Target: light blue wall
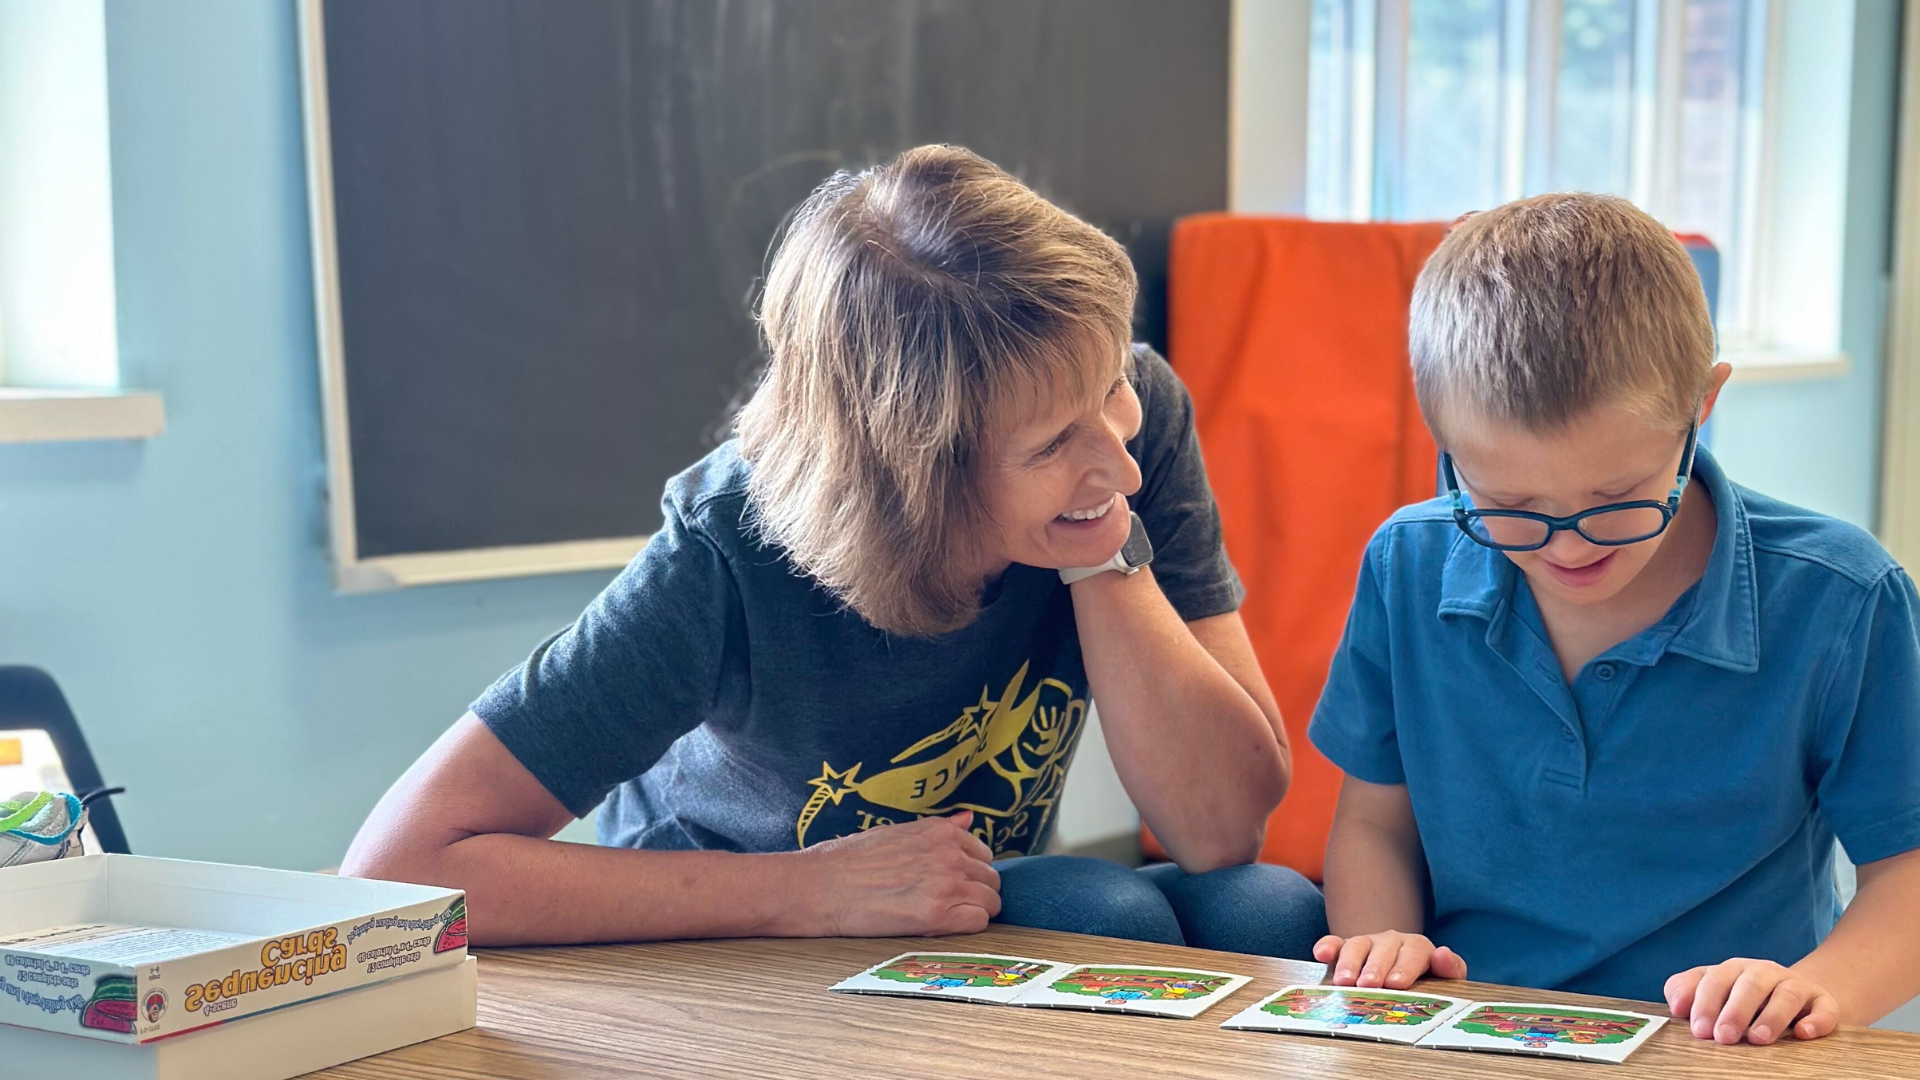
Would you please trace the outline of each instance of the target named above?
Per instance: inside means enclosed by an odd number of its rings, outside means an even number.
[[[609,575],[581,575],[345,598],[330,594],[322,512],[323,485],[294,17],[290,0],[109,0],[107,21],[120,346],[126,382],[164,392],[169,431],[148,443],[0,446],[0,659],[44,665],[63,683],[110,779],[131,789],[119,804],[136,852],[305,868],[333,865],[376,796],[491,679],[578,611]]]
[[[1898,87],[1899,5],[1891,0],[1860,0],[1855,10],[1840,345],[1852,362],[1844,378],[1729,387],[1715,416],[1714,450],[1735,480],[1778,497],[1873,528],[1877,517],[1882,394],[1882,367]]]

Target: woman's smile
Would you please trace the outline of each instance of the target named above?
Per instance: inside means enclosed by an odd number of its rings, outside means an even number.
[[[1055,521],[1071,526],[1088,526],[1102,521],[1116,503],[1118,498],[1117,493],[1109,496],[1105,501],[1088,508],[1068,511],[1057,516]]]

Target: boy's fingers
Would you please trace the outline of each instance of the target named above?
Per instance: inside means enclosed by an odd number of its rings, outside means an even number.
[[[1348,939],[1338,955],[1335,965],[1334,985],[1355,985],[1358,974],[1372,946],[1372,941],[1368,937],[1363,936]]]
[[[1722,964],[1707,969],[1697,984],[1690,1012],[1690,1030],[1694,1037],[1702,1039],[1713,1039],[1715,1021],[1724,1006],[1738,972]]]
[[[1670,1014],[1675,1018],[1683,1018],[1689,1015],[1698,983],[1707,969],[1703,967],[1696,967],[1670,977],[1665,985],[1664,993],[1670,1009]]]
[[[1385,941],[1377,940],[1358,976],[1356,984],[1363,987],[1382,987],[1388,974],[1405,948],[1400,942],[1389,939]]]
[[[1780,972],[1750,965],[1738,976],[1729,992],[1727,1001],[1714,1020],[1713,1038],[1716,1042],[1725,1045],[1737,1044],[1745,1038],[1750,1025],[1781,981]]]
[[[1793,1030],[1796,1037],[1802,1039],[1811,1039],[1825,1037],[1837,1029],[1839,1016],[1837,1001],[1829,994],[1821,993],[1816,995],[1807,1010],[1807,1015],[1796,1024]]]
[[[1407,989],[1430,968],[1433,950],[1431,944],[1424,939],[1416,938],[1402,945],[1395,960],[1388,969],[1382,984],[1391,989]]]
[[[1460,980],[1467,978],[1467,965],[1465,959],[1445,945],[1435,950],[1430,961],[1430,969],[1435,976],[1444,979]]]
[[[1783,981],[1775,987],[1764,1008],[1748,1030],[1747,1040],[1755,1045],[1768,1045],[1788,1032],[1795,1019],[1800,1016],[1807,1002],[1807,993],[1800,983],[1790,979]]]
[[[1338,936],[1329,934],[1318,941],[1312,948],[1312,955],[1315,960],[1323,964],[1330,964],[1338,955],[1346,940]]]

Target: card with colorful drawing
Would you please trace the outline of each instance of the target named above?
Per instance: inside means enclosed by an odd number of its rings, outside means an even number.
[[[1042,984],[1036,984],[1010,1003],[1018,1006],[1075,1009],[1193,1019],[1249,982],[1250,977],[1210,971],[1149,966],[1115,965],[1081,965]]]
[[[1606,1063],[1621,1063],[1667,1021],[1660,1016],[1536,1003],[1475,1002],[1429,993],[1340,987],[1298,985],[1285,987],[1226,1021],[1223,1028],[1361,1038],[1434,1048],[1518,1053]]]
[[[1068,964],[1046,960],[986,954],[948,953],[910,953],[896,957],[831,987],[836,992],[897,996],[946,998],[989,1004],[1012,1004],[1016,998],[1036,986],[1043,986],[1071,968]]]
[[[1383,989],[1313,985],[1289,985],[1242,1011],[1221,1025],[1225,1028],[1350,1037],[1413,1045],[1470,1004],[1464,999]]]
[[[1419,1045],[1432,1048],[1493,1051],[1574,1059],[1585,1061],[1620,1064],[1667,1022],[1667,1018],[1653,1015],[1532,1003],[1476,1002],[1421,1041]]]

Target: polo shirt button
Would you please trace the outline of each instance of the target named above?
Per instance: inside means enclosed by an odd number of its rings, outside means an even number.
[[[1615,666],[1607,662],[1596,666],[1595,671],[1595,676],[1602,681],[1609,681],[1614,678],[1616,671]]]

